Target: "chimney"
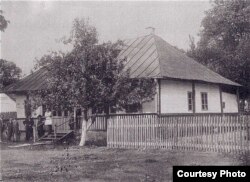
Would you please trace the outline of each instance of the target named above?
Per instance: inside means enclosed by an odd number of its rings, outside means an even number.
[[[149,34],[155,34],[155,28],[153,27],[147,27],[146,29],[148,30]]]

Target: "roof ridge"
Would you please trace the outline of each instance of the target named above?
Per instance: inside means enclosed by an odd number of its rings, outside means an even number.
[[[151,36],[151,34],[148,34],[144,35],[132,38],[122,40],[125,42],[125,41],[129,41],[137,39],[144,37]]]

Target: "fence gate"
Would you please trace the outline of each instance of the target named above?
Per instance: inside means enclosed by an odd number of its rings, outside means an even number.
[[[159,116],[151,114],[146,114],[144,115],[121,115],[111,116],[108,121],[107,140],[108,147],[113,148],[162,148],[167,149],[190,150],[206,151],[227,152],[243,152],[250,151],[250,115],[220,115],[174,116]]]

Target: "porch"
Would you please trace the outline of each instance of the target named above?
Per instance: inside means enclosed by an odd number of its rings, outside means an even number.
[[[69,116],[53,116],[52,119],[52,133],[46,136],[44,136],[40,138],[38,136],[38,132],[37,128],[39,127],[37,118],[32,118],[34,122],[33,131],[33,140],[34,142],[39,141],[58,141],[66,138],[70,136],[74,133],[77,132],[77,133],[81,132],[82,122],[83,119],[82,116],[76,118],[75,117],[73,122],[69,122],[71,121]],[[88,131],[106,131],[107,129],[107,117],[103,115],[97,115],[96,118],[95,122],[91,124],[91,125],[88,129]],[[25,120],[25,118],[17,118],[16,120],[18,121],[19,125],[19,129],[21,133],[25,133],[25,127],[23,123]]]

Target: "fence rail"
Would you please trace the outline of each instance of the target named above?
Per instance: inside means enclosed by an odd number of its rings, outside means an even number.
[[[193,150],[207,151],[228,152],[241,152],[250,151],[250,115],[212,115],[182,116],[173,116],[165,115],[167,116],[147,115],[132,116],[113,116],[108,119],[107,140],[108,147],[115,148],[161,148],[170,149]]]

